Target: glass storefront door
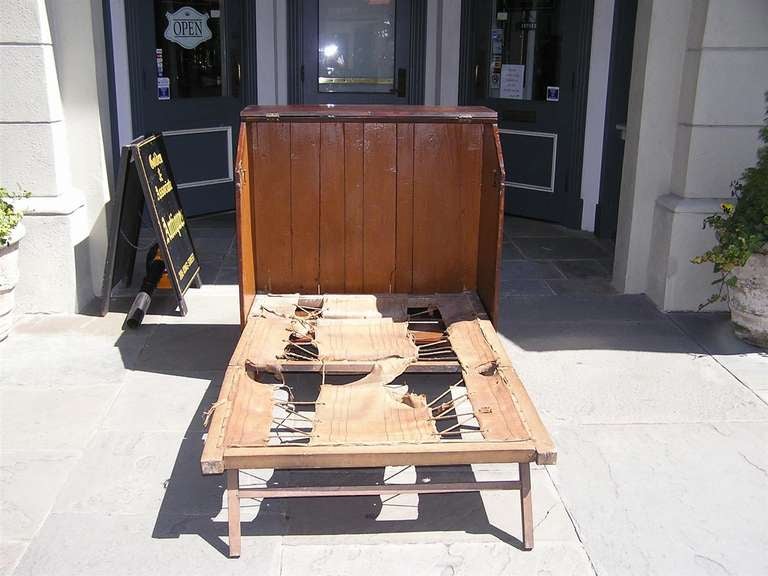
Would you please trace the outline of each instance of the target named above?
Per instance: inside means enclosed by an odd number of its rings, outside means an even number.
[[[137,99],[132,105],[135,135],[156,132],[163,133],[184,209],[188,216],[234,209],[233,161],[240,111],[243,106],[241,43],[242,17],[241,0],[150,0],[127,3],[129,31],[129,49],[133,53],[132,82]]]
[[[408,104],[409,61],[410,57],[410,25],[411,3],[406,0],[305,0],[302,4],[302,30],[303,58],[301,66],[303,103]]]
[[[487,2],[473,2],[470,17],[470,43],[468,103],[488,106],[499,111],[499,125],[506,172],[506,209],[508,213],[579,226],[581,214],[578,185],[573,170],[580,170],[580,160],[576,160],[579,114],[584,111],[587,79],[580,68],[588,65],[590,22],[591,3],[581,0],[495,0]]]

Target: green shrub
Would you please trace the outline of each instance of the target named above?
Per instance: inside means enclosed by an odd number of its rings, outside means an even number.
[[[9,201],[28,196],[28,193],[22,191],[18,193],[14,193],[10,192],[4,188],[0,186],[0,247],[8,243],[12,231],[21,220],[23,216],[22,212],[17,211]]]
[[[727,296],[727,289],[736,285],[737,280],[733,273],[735,268],[743,266],[749,257],[768,243],[768,109],[765,122],[760,132],[760,138],[763,144],[758,150],[758,159],[756,165],[745,170],[739,179],[732,184],[732,194],[736,199],[736,203],[722,203],[722,212],[707,217],[704,221],[704,225],[715,229],[718,240],[718,244],[704,254],[693,259],[692,262],[699,264],[708,262],[714,264],[714,271],[721,276],[712,284],[719,285],[719,290],[708,299],[700,308],[718,300],[725,300]],[[765,99],[768,103],[768,93]]]

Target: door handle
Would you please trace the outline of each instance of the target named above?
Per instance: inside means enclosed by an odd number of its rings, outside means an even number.
[[[397,72],[397,88],[396,92],[398,97],[404,98],[407,94],[407,70],[404,68],[399,68]]]
[[[626,124],[616,124],[615,128],[619,132],[619,136],[622,141],[626,141]]]

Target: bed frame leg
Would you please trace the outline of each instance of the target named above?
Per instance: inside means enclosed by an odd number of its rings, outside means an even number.
[[[530,468],[530,463],[519,463],[520,491],[521,513],[522,520],[523,548],[530,551],[533,547],[533,517],[531,487]]]
[[[229,557],[239,557],[241,552],[241,537],[240,508],[238,491],[239,489],[239,470],[235,469],[228,469],[226,472],[226,479],[228,510],[228,531]]]

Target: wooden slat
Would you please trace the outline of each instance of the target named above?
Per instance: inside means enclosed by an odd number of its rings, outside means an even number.
[[[405,494],[409,493],[430,494],[488,491],[521,490],[521,481],[480,481],[474,482],[403,484],[360,486],[305,486],[270,488],[258,488],[238,490],[239,498],[299,497],[348,496],[372,496],[388,494]]]
[[[529,550],[533,549],[533,534],[534,530],[531,488],[530,467],[530,463],[519,463],[520,489],[521,517],[522,522],[523,544],[524,550]]]
[[[223,460],[226,430],[226,426],[237,389],[237,381],[245,371],[243,367],[229,367],[225,374],[217,402],[217,406],[210,422],[201,459],[202,474],[215,474],[224,472]]]
[[[482,183],[480,205],[480,224],[478,238],[478,272],[477,291],[492,320],[495,321],[497,317],[503,226],[504,196],[503,184],[504,178],[504,168],[497,127],[493,125],[484,125],[483,130],[483,150]]]
[[[290,125],[271,123],[251,124],[252,165],[252,175],[254,202],[253,206],[256,242],[256,278],[258,290],[270,292],[290,292],[292,282],[291,267],[292,237],[291,233],[290,178]]]
[[[320,202],[320,123],[300,123],[291,125],[291,193],[290,200],[292,220],[292,279],[291,290],[308,293],[319,293],[319,224]]]
[[[319,268],[321,292],[343,292],[345,284],[345,233],[344,126],[340,123],[322,124],[321,133],[320,160],[320,245]]]
[[[239,132],[236,165],[236,182],[235,189],[236,211],[236,234],[239,276],[240,321],[242,330],[245,326],[247,315],[254,301],[256,292],[256,273],[255,236],[253,228],[252,191],[250,184],[249,150],[248,129],[246,123],[241,123]]]
[[[491,322],[483,309],[483,305],[476,295],[472,295],[476,312],[478,316],[478,322],[487,342],[499,358],[499,369],[503,374],[505,382],[516,399],[518,411],[524,421],[537,450],[536,462],[541,465],[548,464],[555,464],[557,459],[556,448],[532,401],[515,370],[497,333]]]
[[[397,179],[396,254],[395,288],[397,292],[407,293],[412,291],[413,267],[413,203],[414,143],[413,136],[414,128],[413,124],[397,124]]]
[[[462,255],[463,290],[475,290],[477,286],[477,261],[478,239],[480,212],[480,194],[482,174],[482,125],[476,124],[458,126],[459,135],[457,156],[459,160],[459,181],[460,191]]]
[[[344,239],[345,247],[345,292],[350,293],[361,293],[363,289],[363,165],[364,158],[363,149],[363,124],[359,123],[352,124],[348,123],[344,125],[344,158],[345,214]]]
[[[460,292],[463,284],[461,265],[462,261],[461,206],[459,195],[458,125],[444,124],[419,124],[414,126],[414,138],[415,152],[414,161],[413,288],[415,292]]]
[[[241,553],[241,535],[240,512],[240,506],[238,494],[239,484],[239,471],[235,469],[233,470],[227,470],[226,477],[228,513],[228,533],[229,557],[239,557]]]
[[[390,124],[365,123],[364,128],[364,180],[363,231],[363,291],[368,292],[390,292],[394,290],[396,210],[396,125]]]
[[[327,374],[365,374],[371,371],[375,366],[374,362],[352,361],[280,361],[278,364],[282,372],[310,372],[319,373],[323,371]],[[406,367],[405,373],[461,373],[461,365],[456,361],[425,361],[421,360]],[[261,367],[248,363],[248,366],[258,370],[267,368],[272,370],[275,363],[266,367]]]
[[[450,442],[411,444],[320,446],[313,447],[299,446],[279,446],[226,448],[224,456],[224,468],[345,468],[411,465],[455,465],[489,463],[508,463],[531,462],[537,457],[533,442],[482,442],[456,441]]]

